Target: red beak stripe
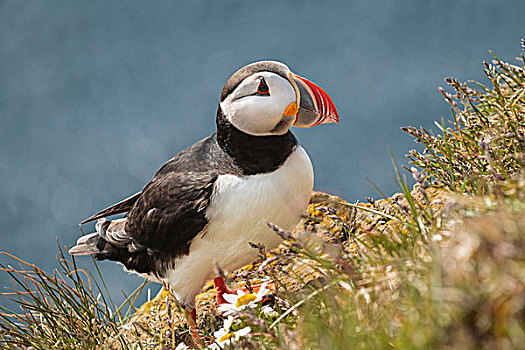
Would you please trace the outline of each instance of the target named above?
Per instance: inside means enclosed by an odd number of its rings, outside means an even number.
[[[309,89],[311,94],[314,98],[314,103],[315,101],[317,112],[321,115],[320,119],[312,126],[323,124],[330,123],[339,123],[339,118],[338,113],[335,105],[330,96],[320,87],[314,83],[298,75],[293,76],[298,79],[304,83]]]

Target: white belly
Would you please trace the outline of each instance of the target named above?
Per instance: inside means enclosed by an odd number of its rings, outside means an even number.
[[[298,146],[283,165],[272,173],[240,177],[232,175],[222,175],[217,179],[210,205],[206,211],[209,223],[204,232],[192,240],[189,254],[176,260],[174,269],[169,271],[164,280],[170,285],[180,301],[189,305],[196,294],[200,292],[205,282],[215,275],[215,264],[227,271],[233,271],[255,260],[257,253],[248,243],[263,243],[268,251],[278,245],[281,241],[278,235],[267,226],[265,222],[271,222],[289,231],[296,226],[307,207],[313,186],[313,171],[310,159],[302,147]]]

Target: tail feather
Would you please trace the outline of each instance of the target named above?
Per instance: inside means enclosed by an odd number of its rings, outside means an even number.
[[[171,261],[156,257],[148,253],[147,249],[135,243],[125,230],[126,218],[111,220],[103,218],[98,220],[95,226],[96,232],[81,237],[77,240],[77,244],[68,251],[72,255],[92,255],[97,260],[107,260],[116,261],[122,263],[128,271],[133,271],[142,274],[147,274],[153,277],[157,277],[163,275]]]
[[[108,239],[106,232],[112,221],[103,218],[98,220],[97,224],[95,226],[96,232],[80,237],[77,241],[77,245],[73,247],[68,251],[72,255],[95,255],[97,258],[103,251],[106,246]]]
[[[101,238],[98,232],[97,232],[81,237],[77,240],[77,245],[73,247],[68,251],[72,255],[93,255],[99,253],[98,244]]]

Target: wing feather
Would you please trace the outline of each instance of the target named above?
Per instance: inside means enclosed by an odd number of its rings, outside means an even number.
[[[133,241],[153,252],[174,256],[187,253],[191,241],[208,223],[205,213],[205,209],[209,204],[214,184],[217,178],[217,174],[210,172],[181,173],[171,172],[155,177],[144,189],[141,196],[137,201],[132,209],[128,212],[125,230]]]
[[[107,208],[102,210],[81,222],[80,221],[80,225],[82,225],[95,220],[112,215],[123,213],[129,211],[133,206],[140,196],[141,192],[135,194]]]

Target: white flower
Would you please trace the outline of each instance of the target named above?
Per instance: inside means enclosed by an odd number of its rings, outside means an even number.
[[[270,306],[268,305],[264,305],[261,310],[262,313],[267,316],[272,317],[276,317],[278,315],[276,311]]]
[[[240,337],[248,335],[251,331],[251,327],[246,327],[236,331],[231,331],[231,326],[234,319],[231,315],[224,321],[223,327],[219,331],[214,332],[215,342],[206,348],[216,350],[223,349],[225,345],[228,345],[234,342],[239,340]]]
[[[180,343],[180,345],[179,343],[175,349],[176,350],[187,350],[189,348],[186,344],[182,343]]]
[[[224,294],[223,297],[227,303],[220,304],[217,310],[221,313],[227,316],[231,315],[244,309],[248,307],[252,308],[258,305],[259,302],[268,294],[273,292],[268,286],[270,282],[264,282],[260,287],[256,294],[250,293],[241,289],[237,289],[236,294]]]

